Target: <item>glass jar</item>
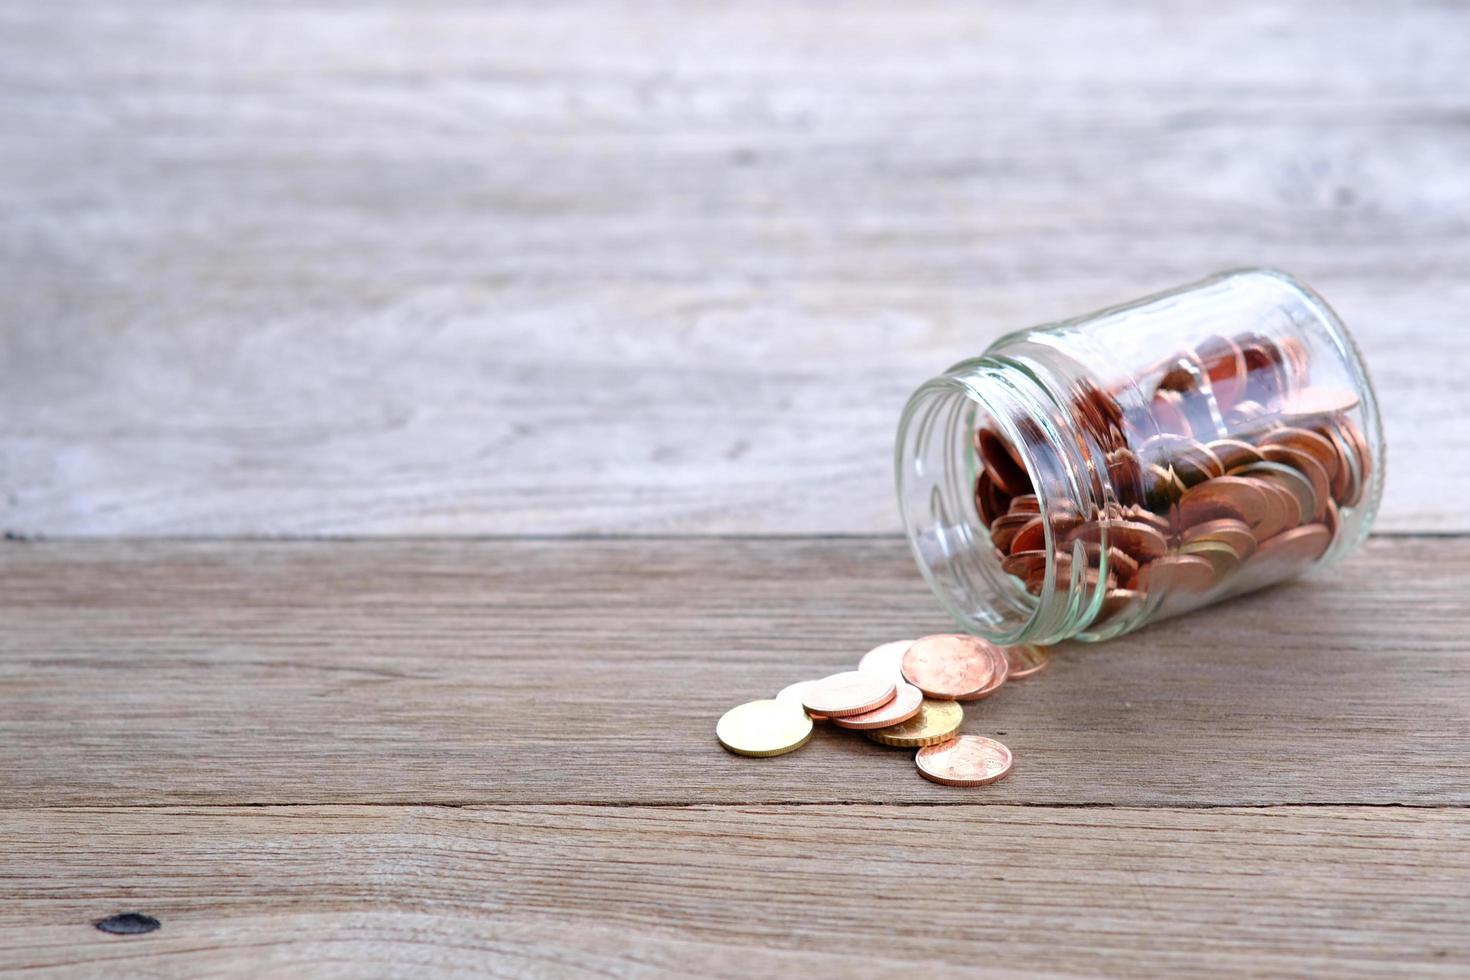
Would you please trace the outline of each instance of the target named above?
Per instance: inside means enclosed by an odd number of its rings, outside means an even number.
[[[902,414],[896,452],[898,496],[912,550],[930,587],[966,630],[998,643],[1096,641],[1331,563],[1356,547],[1367,534],[1382,494],[1383,444],[1375,398],[1361,357],[1338,317],[1315,292],[1288,275],[1266,269],[1226,272],[1191,285],[1075,319],[1012,333],[917,389]]]

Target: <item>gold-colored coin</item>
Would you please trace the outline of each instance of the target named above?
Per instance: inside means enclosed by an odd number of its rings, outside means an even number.
[[[756,757],[776,756],[793,751],[806,743],[813,731],[813,721],[801,709],[790,702],[771,699],[748,702],[731,709],[722,716],[716,726],[716,736],[725,749],[737,754]]]
[[[963,708],[955,701],[924,699],[918,714],[908,720],[892,726],[867,732],[868,737],[882,744],[899,747],[916,747],[944,742],[953,737],[963,721]]]

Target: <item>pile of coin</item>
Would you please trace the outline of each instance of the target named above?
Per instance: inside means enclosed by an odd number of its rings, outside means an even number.
[[[1130,627],[1291,576],[1324,556],[1341,530],[1340,509],[1358,506],[1371,482],[1373,460],[1365,437],[1351,417],[1360,400],[1355,392],[1311,385],[1307,351],[1296,339],[1245,333],[1232,337],[1216,336],[1161,361],[1110,391],[1079,381],[1071,398],[1073,427],[1092,482],[1093,499],[1109,501],[1087,514],[1064,502],[1042,502],[1017,449],[996,429],[982,424],[972,437],[977,466],[974,501],[1003,573],[1032,595],[1042,594],[1049,568],[1057,587],[1066,590],[1074,576],[1073,559],[1079,541],[1088,561],[1079,578],[1090,588],[1102,584],[1105,594],[1093,630],[1128,617]],[[1047,529],[1051,529],[1051,560],[1048,564]],[[1020,427],[1021,438],[1041,437]]]
[[[733,753],[750,756],[774,756],[797,750],[809,740],[816,722],[829,722],[835,727],[863,732],[872,741],[887,746],[917,749],[916,765],[920,774],[931,781],[956,786],[980,786],[1001,779],[1012,769],[1011,751],[994,739],[958,734],[964,715],[960,702],[978,701],[995,693],[1007,681],[1032,676],[1048,665],[1048,653],[1041,647],[1030,645],[1002,648],[970,635],[939,634],[912,641],[897,641],[876,646],[859,660],[857,669],[788,685],[771,699],[748,702],[731,709],[719,721],[715,731],[720,744]]]

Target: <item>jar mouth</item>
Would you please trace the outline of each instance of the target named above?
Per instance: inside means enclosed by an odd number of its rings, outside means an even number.
[[[1023,471],[1038,499],[1039,515],[1048,515],[1056,504],[1077,506],[1073,494],[1058,486],[1056,461],[1049,465],[1036,454],[1047,438],[1035,421],[1029,424],[1037,431],[1022,431],[1034,413],[1027,410],[1019,393],[1001,383],[1000,374],[1013,379],[1016,371],[984,359],[967,363],[921,386],[909,400],[900,423],[896,448],[897,492],[909,542],[922,575],[947,611],[965,630],[1002,645],[1024,642],[1052,642],[1074,634],[1080,622],[1077,585],[1057,570],[1057,544],[1050,518],[1041,520],[1045,566],[1036,595],[1003,567],[1004,556],[995,548],[976,504],[976,482],[981,469],[978,454],[970,449],[975,433],[987,429],[1012,450],[1017,471]],[[1079,549],[1074,567],[1079,575],[1086,563]],[[975,383],[982,378],[997,382],[993,385]]]

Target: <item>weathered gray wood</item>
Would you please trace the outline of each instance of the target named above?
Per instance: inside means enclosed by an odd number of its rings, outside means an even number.
[[[1314,807],[1209,810],[1017,807],[519,807],[460,809],[378,807],[0,811],[0,963],[70,976],[147,972],[153,976],[249,975],[739,976],[1052,975],[1459,975],[1470,969],[1470,813],[1464,810]],[[105,936],[90,923],[122,910],[142,910],[161,920],[160,931],[137,937]]]
[[[898,539],[211,543],[31,543],[0,549],[0,805],[140,803],[505,802],[725,803],[883,801],[1168,804],[1470,802],[1470,657],[1465,656],[1464,599],[1470,592],[1470,541],[1378,538],[1335,571],[1098,647],[1062,647],[1048,671],[969,708],[966,731],[999,735],[1017,753],[1017,772],[983,793],[962,793],[918,779],[908,752],[881,748],[849,732],[822,731],[798,754],[758,761],[726,755],[712,737],[715,719],[736,702],[770,696],[787,683],[848,668],[874,643],[950,628]]]
[[[1469,530],[1470,391],[1454,366],[1469,363],[1470,158],[1470,7],[1432,2],[1235,3],[1185,11],[1164,0],[1118,8],[1080,1],[1010,5],[759,0],[732,5],[561,3],[152,3],[120,11],[112,3],[12,0],[0,17],[0,529],[28,535],[891,531],[897,528],[888,470],[897,410],[915,384],[1009,328],[1080,312],[1238,264],[1279,264],[1319,286],[1357,331],[1382,392],[1392,454],[1381,528]]]

